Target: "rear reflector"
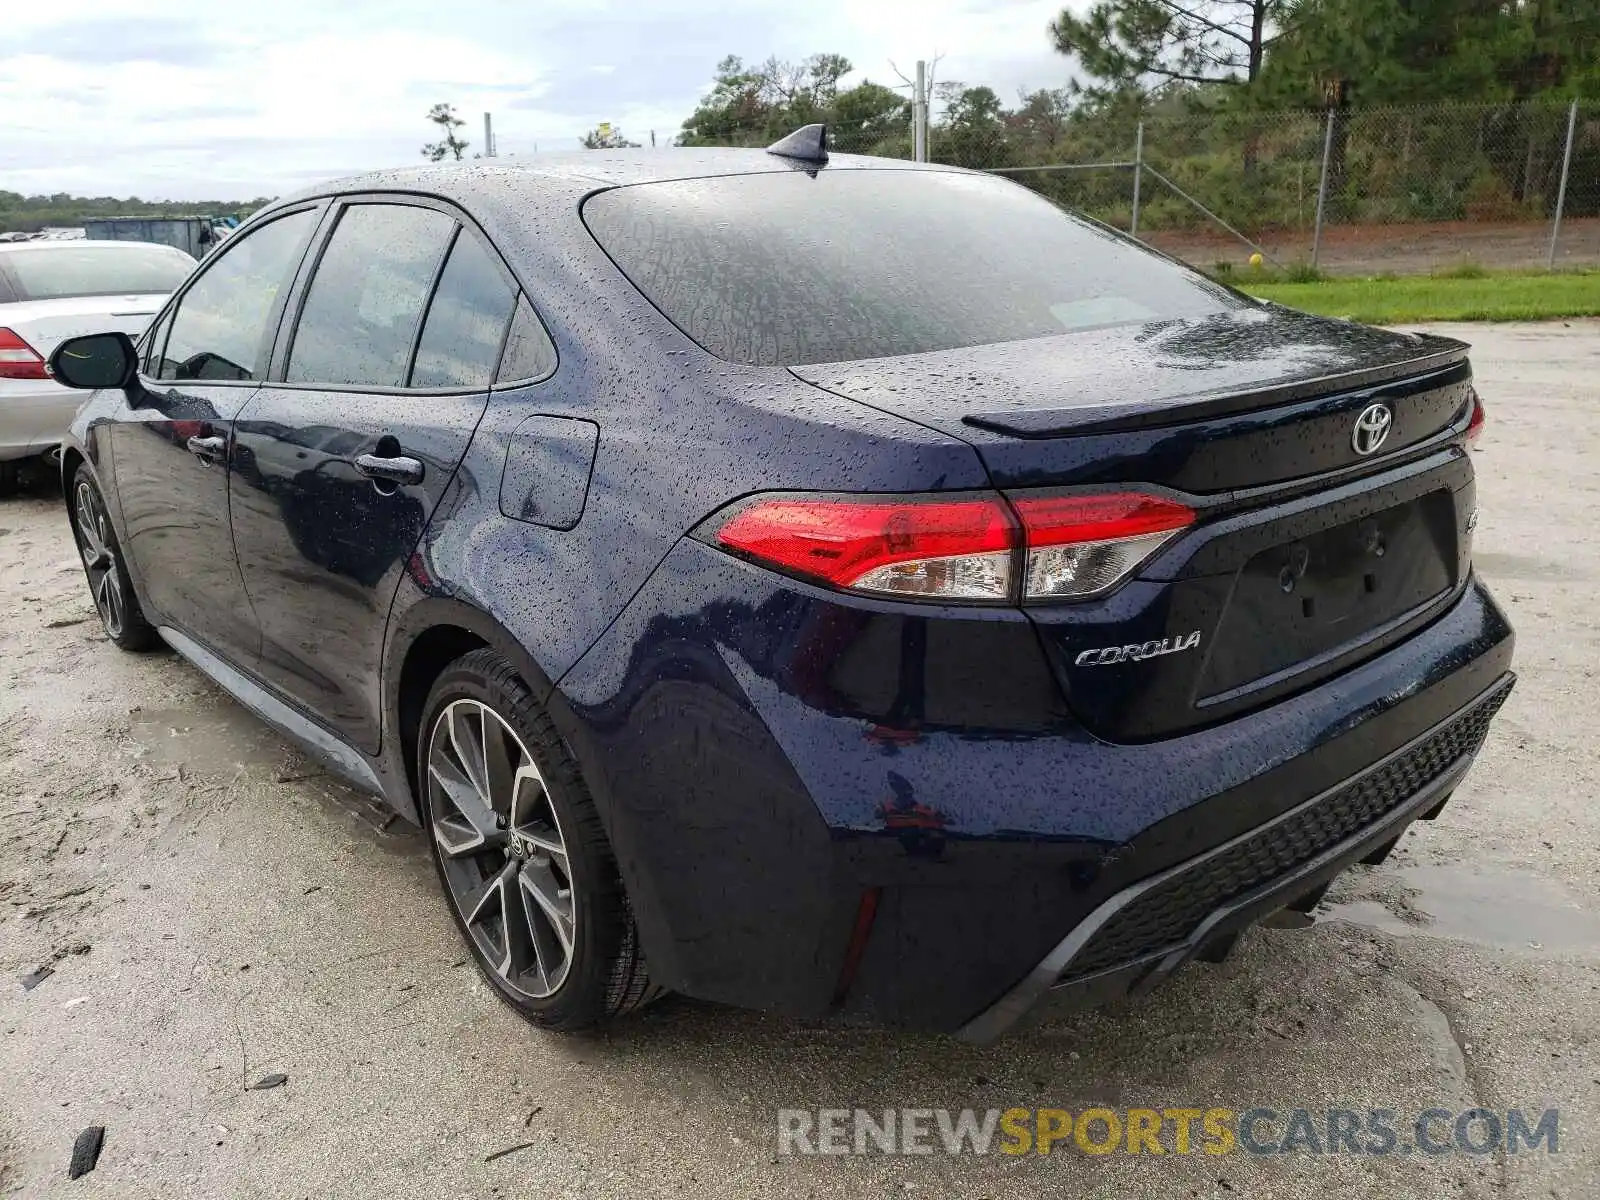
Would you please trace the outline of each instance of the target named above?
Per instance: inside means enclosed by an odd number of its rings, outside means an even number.
[[[1010,496],[1026,535],[1025,593],[1028,599],[1080,598],[1097,594],[1115,585],[1179,531],[1193,523],[1196,514],[1185,505],[1137,492],[1093,495]]]
[[[1180,504],[1140,493],[1032,496],[962,493],[907,497],[771,495],[740,503],[714,530],[714,542],[726,550],[768,566],[849,591],[928,600],[993,602],[1083,598],[1113,587],[1178,531],[1195,521],[1195,512]]]
[[[43,358],[25,341],[11,329],[0,327],[0,378],[13,379],[44,380],[49,378]]]
[[[832,1002],[835,1007],[841,1005],[847,997],[859,970],[875,920],[882,889],[874,887],[864,891],[860,899],[850,939],[836,984]]]

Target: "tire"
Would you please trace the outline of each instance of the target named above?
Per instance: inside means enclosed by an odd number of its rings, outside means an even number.
[[[0,461],[0,497],[7,497],[14,494],[19,489],[20,473],[20,463],[15,460]]]
[[[539,1027],[563,1032],[591,1027],[641,1008],[660,993],[650,982],[631,911],[608,840],[588,788],[547,713],[507,661],[492,650],[480,648],[453,662],[436,680],[425,704],[417,749],[418,798],[437,872],[458,926],[486,980],[507,1003]]]
[[[104,1126],[89,1126],[82,1131],[75,1140],[68,1167],[68,1179],[76,1179],[95,1169],[104,1143],[105,1130]]]
[[[161,644],[159,635],[146,619],[131,586],[115,531],[109,518],[103,496],[87,464],[80,464],[74,476],[69,511],[74,536],[84,567],[92,598],[109,640],[126,652],[144,652]]]

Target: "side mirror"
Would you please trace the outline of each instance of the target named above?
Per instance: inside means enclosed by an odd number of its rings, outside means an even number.
[[[76,336],[60,343],[51,354],[48,365],[53,377],[59,382],[71,388],[90,390],[108,388],[126,388],[136,377],[138,358],[133,342],[124,332]]]

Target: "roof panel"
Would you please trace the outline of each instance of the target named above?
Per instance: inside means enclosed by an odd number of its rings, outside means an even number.
[[[813,164],[790,161],[758,149],[704,148],[665,148],[654,150],[585,151],[533,156],[519,160],[513,157],[389,169],[321,183],[284,198],[283,203],[323,195],[364,191],[414,191],[463,201],[490,189],[520,186],[579,194],[605,187],[690,178],[817,169]],[[944,166],[922,166],[903,160],[832,154],[824,171],[874,168],[953,170]]]

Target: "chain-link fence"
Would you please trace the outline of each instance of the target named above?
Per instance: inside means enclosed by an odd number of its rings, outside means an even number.
[[[935,124],[928,135],[930,159],[999,172],[1208,269],[1234,270],[1256,249],[1277,266],[1347,274],[1416,273],[1456,268],[1572,267],[1600,265],[1600,105],[1527,104],[1484,106],[1447,105],[1403,108],[1106,117],[1093,120],[1007,113],[981,125]],[[886,145],[868,150],[895,154],[897,147]]]

